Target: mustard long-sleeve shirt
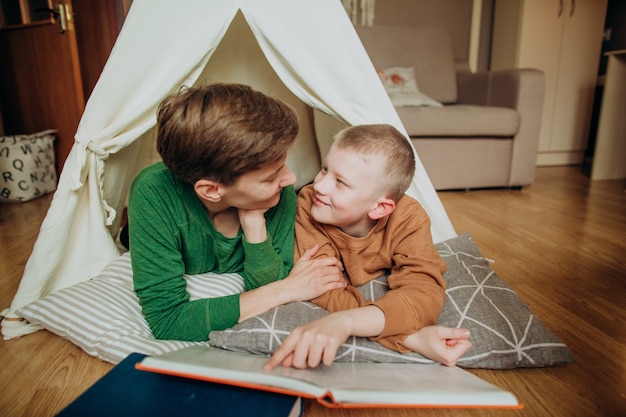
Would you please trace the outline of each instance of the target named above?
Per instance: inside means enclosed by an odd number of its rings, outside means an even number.
[[[430,219],[421,205],[407,194],[400,199],[391,215],[379,220],[365,237],[351,237],[334,226],[320,224],[313,220],[310,213],[314,196],[313,186],[307,186],[300,191],[297,202],[296,229],[296,254],[297,258],[317,243],[321,247],[316,257],[335,256],[343,263],[349,284],[345,289],[331,291],[313,300],[314,303],[332,312],[355,308],[367,305],[375,305],[385,313],[385,326],[382,333],[372,339],[391,349],[401,352],[409,351],[401,343],[410,334],[428,325],[435,324],[443,307],[446,285],[443,275],[447,268],[433,244],[430,229]],[[383,296],[373,302],[366,301],[356,288],[387,273],[390,290]]]

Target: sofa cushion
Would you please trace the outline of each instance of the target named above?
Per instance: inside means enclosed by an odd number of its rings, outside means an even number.
[[[520,124],[520,115],[516,110],[507,108],[469,105],[448,105],[441,107],[396,107],[397,112],[410,137],[481,137],[510,138],[517,134]]]
[[[444,27],[427,26],[423,27],[374,25],[370,27],[364,26],[357,26],[357,32],[375,68],[379,70],[391,67],[411,67],[415,69],[417,84],[422,92],[436,101],[443,103],[455,103],[457,99],[457,83],[455,69],[454,53],[450,36]]]
[[[432,183],[436,190],[472,189],[508,186],[510,178],[511,156],[513,152],[513,138],[469,138],[458,137],[454,138],[421,137],[410,139]]]

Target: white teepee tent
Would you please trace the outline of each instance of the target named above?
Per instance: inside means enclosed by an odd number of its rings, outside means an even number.
[[[164,97],[185,85],[218,81],[241,82],[284,100],[296,107],[301,119],[302,133],[288,160],[301,184],[311,180],[319,166],[319,154],[327,151],[333,124],[389,123],[405,132],[350,21],[339,0],[134,0],[116,44],[89,100],[75,137],[76,141],[60,177],[59,184],[11,306],[2,313],[7,318],[17,318],[15,310],[54,291],[88,279],[96,274],[120,253],[114,239],[119,228],[119,214],[124,206],[132,176],[155,157],[153,140],[157,106]],[[420,200],[431,217],[434,241],[449,239],[456,234],[419,160],[417,174],[408,193]],[[39,330],[35,325],[13,321],[3,321],[3,335],[8,339]]]

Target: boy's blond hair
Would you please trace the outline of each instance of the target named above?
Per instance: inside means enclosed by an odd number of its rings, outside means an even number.
[[[178,178],[191,184],[201,179],[209,179],[227,186],[231,185],[242,175],[279,161],[284,157],[297,136],[299,127],[297,115],[289,105],[242,84],[217,84],[188,88],[166,98],[159,107],[157,121],[157,149],[168,169]]]
[[[384,163],[379,174],[381,193],[397,202],[409,187],[415,173],[415,160],[413,150],[406,137],[390,124],[372,124],[370,125],[359,125],[346,128],[335,135],[333,144],[341,149],[348,149],[364,156],[379,155],[384,158]]]

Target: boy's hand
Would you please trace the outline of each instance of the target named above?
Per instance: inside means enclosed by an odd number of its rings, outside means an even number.
[[[436,325],[432,325],[424,327],[415,333],[408,336],[403,343],[403,345],[413,351],[447,366],[454,366],[462,355],[470,349],[472,345],[469,339],[470,335],[470,331],[466,329],[452,328]]]
[[[294,329],[264,366],[264,370],[271,370],[280,365],[284,367],[292,367],[300,369],[313,368],[323,362],[326,365],[332,365],[338,349],[347,339],[350,334],[348,324],[341,314],[335,313]]]
[[[303,369],[316,367],[321,363],[330,366],[335,359],[338,348],[352,335],[366,337],[376,336],[384,329],[385,321],[384,313],[377,306],[366,306],[362,307],[335,312],[293,330],[265,365],[263,369],[270,370],[279,365]]]

